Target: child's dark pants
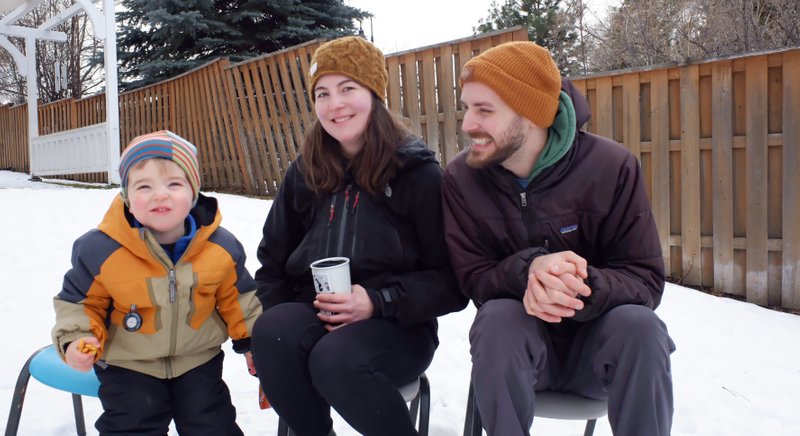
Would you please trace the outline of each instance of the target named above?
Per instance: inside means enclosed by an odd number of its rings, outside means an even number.
[[[104,411],[95,424],[101,436],[112,435],[162,436],[167,434],[170,422],[174,419],[178,433],[187,436],[238,436],[243,434],[235,422],[236,413],[227,387],[222,378],[222,368],[224,353],[220,353],[211,360],[176,378],[170,379],[160,379],[134,371],[110,365],[104,370],[96,370],[101,384],[99,394]]]

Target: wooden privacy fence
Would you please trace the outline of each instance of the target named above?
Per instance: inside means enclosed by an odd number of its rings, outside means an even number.
[[[639,158],[644,170],[669,274],[687,284],[711,287],[724,292],[744,296],[752,303],[798,309],[800,305],[800,48],[658,69],[639,70],[575,79],[574,83],[588,96],[594,117],[586,129],[621,142]]]
[[[20,105],[18,106],[0,106],[0,169],[5,169],[25,172],[29,171],[29,161],[27,123],[27,105]]]
[[[594,115],[586,129],[620,141],[639,158],[645,174],[669,274],[686,284],[712,287],[759,304],[800,309],[800,173],[800,137],[800,48],[677,66],[633,70],[574,78],[589,100]],[[198,145],[204,189],[274,196],[290,163],[295,159],[305,130],[314,117],[304,81],[311,55],[321,42],[314,41],[231,66],[222,58],[175,78],[120,95],[120,130],[122,147],[137,135],[160,129],[171,129]],[[406,119],[446,164],[466,143],[459,127],[463,117],[457,80],[464,63],[474,55],[503,42],[528,39],[525,29],[516,28],[386,56],[389,75],[388,106]],[[49,133],[105,121],[102,95],[76,101],[68,100],[39,106],[40,132]],[[25,105],[0,108],[0,167],[28,172]],[[82,175],[78,180],[105,181],[105,175]]]

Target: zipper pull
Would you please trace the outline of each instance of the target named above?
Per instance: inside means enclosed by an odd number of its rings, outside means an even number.
[[[336,196],[335,194],[332,198],[329,210],[329,218],[327,224],[326,222],[326,227],[330,227],[331,224],[334,218],[335,206],[335,202]]]
[[[350,213],[353,214],[355,214],[357,206],[359,201],[360,195],[360,191],[357,191],[355,196],[353,206]]]
[[[521,205],[522,207],[526,207],[527,205],[527,193],[525,192],[521,192],[520,195]]]
[[[175,302],[177,297],[177,290],[176,273],[174,268],[169,270],[169,298],[170,302]]]
[[[549,251],[549,241],[550,240],[546,239],[544,241],[544,249]]]

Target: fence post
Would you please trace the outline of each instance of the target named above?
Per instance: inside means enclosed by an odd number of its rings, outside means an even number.
[[[783,54],[783,160],[782,235],[783,246],[782,259],[782,306],[791,309],[800,309],[800,218],[800,173],[798,169],[800,165],[800,49]]]

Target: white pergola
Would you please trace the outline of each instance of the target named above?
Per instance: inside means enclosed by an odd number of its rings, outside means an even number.
[[[75,0],[74,4],[36,28],[19,25],[18,21],[38,6],[44,0],[0,0],[0,46],[10,53],[20,74],[26,78],[27,88],[29,148],[31,167],[31,176],[99,172],[108,172],[108,183],[119,183],[118,165],[119,161],[119,122],[116,44],[116,25],[114,11],[114,0]],[[36,58],[36,40],[63,42],[67,39],[66,33],[50,30],[81,12],[85,12],[91,21],[95,38],[104,41],[104,64],[106,87],[106,122],[82,128],[40,137],[38,129],[38,100]],[[8,36],[22,38],[25,42],[25,54],[21,52],[8,40]],[[93,4],[102,2],[102,10]]]

